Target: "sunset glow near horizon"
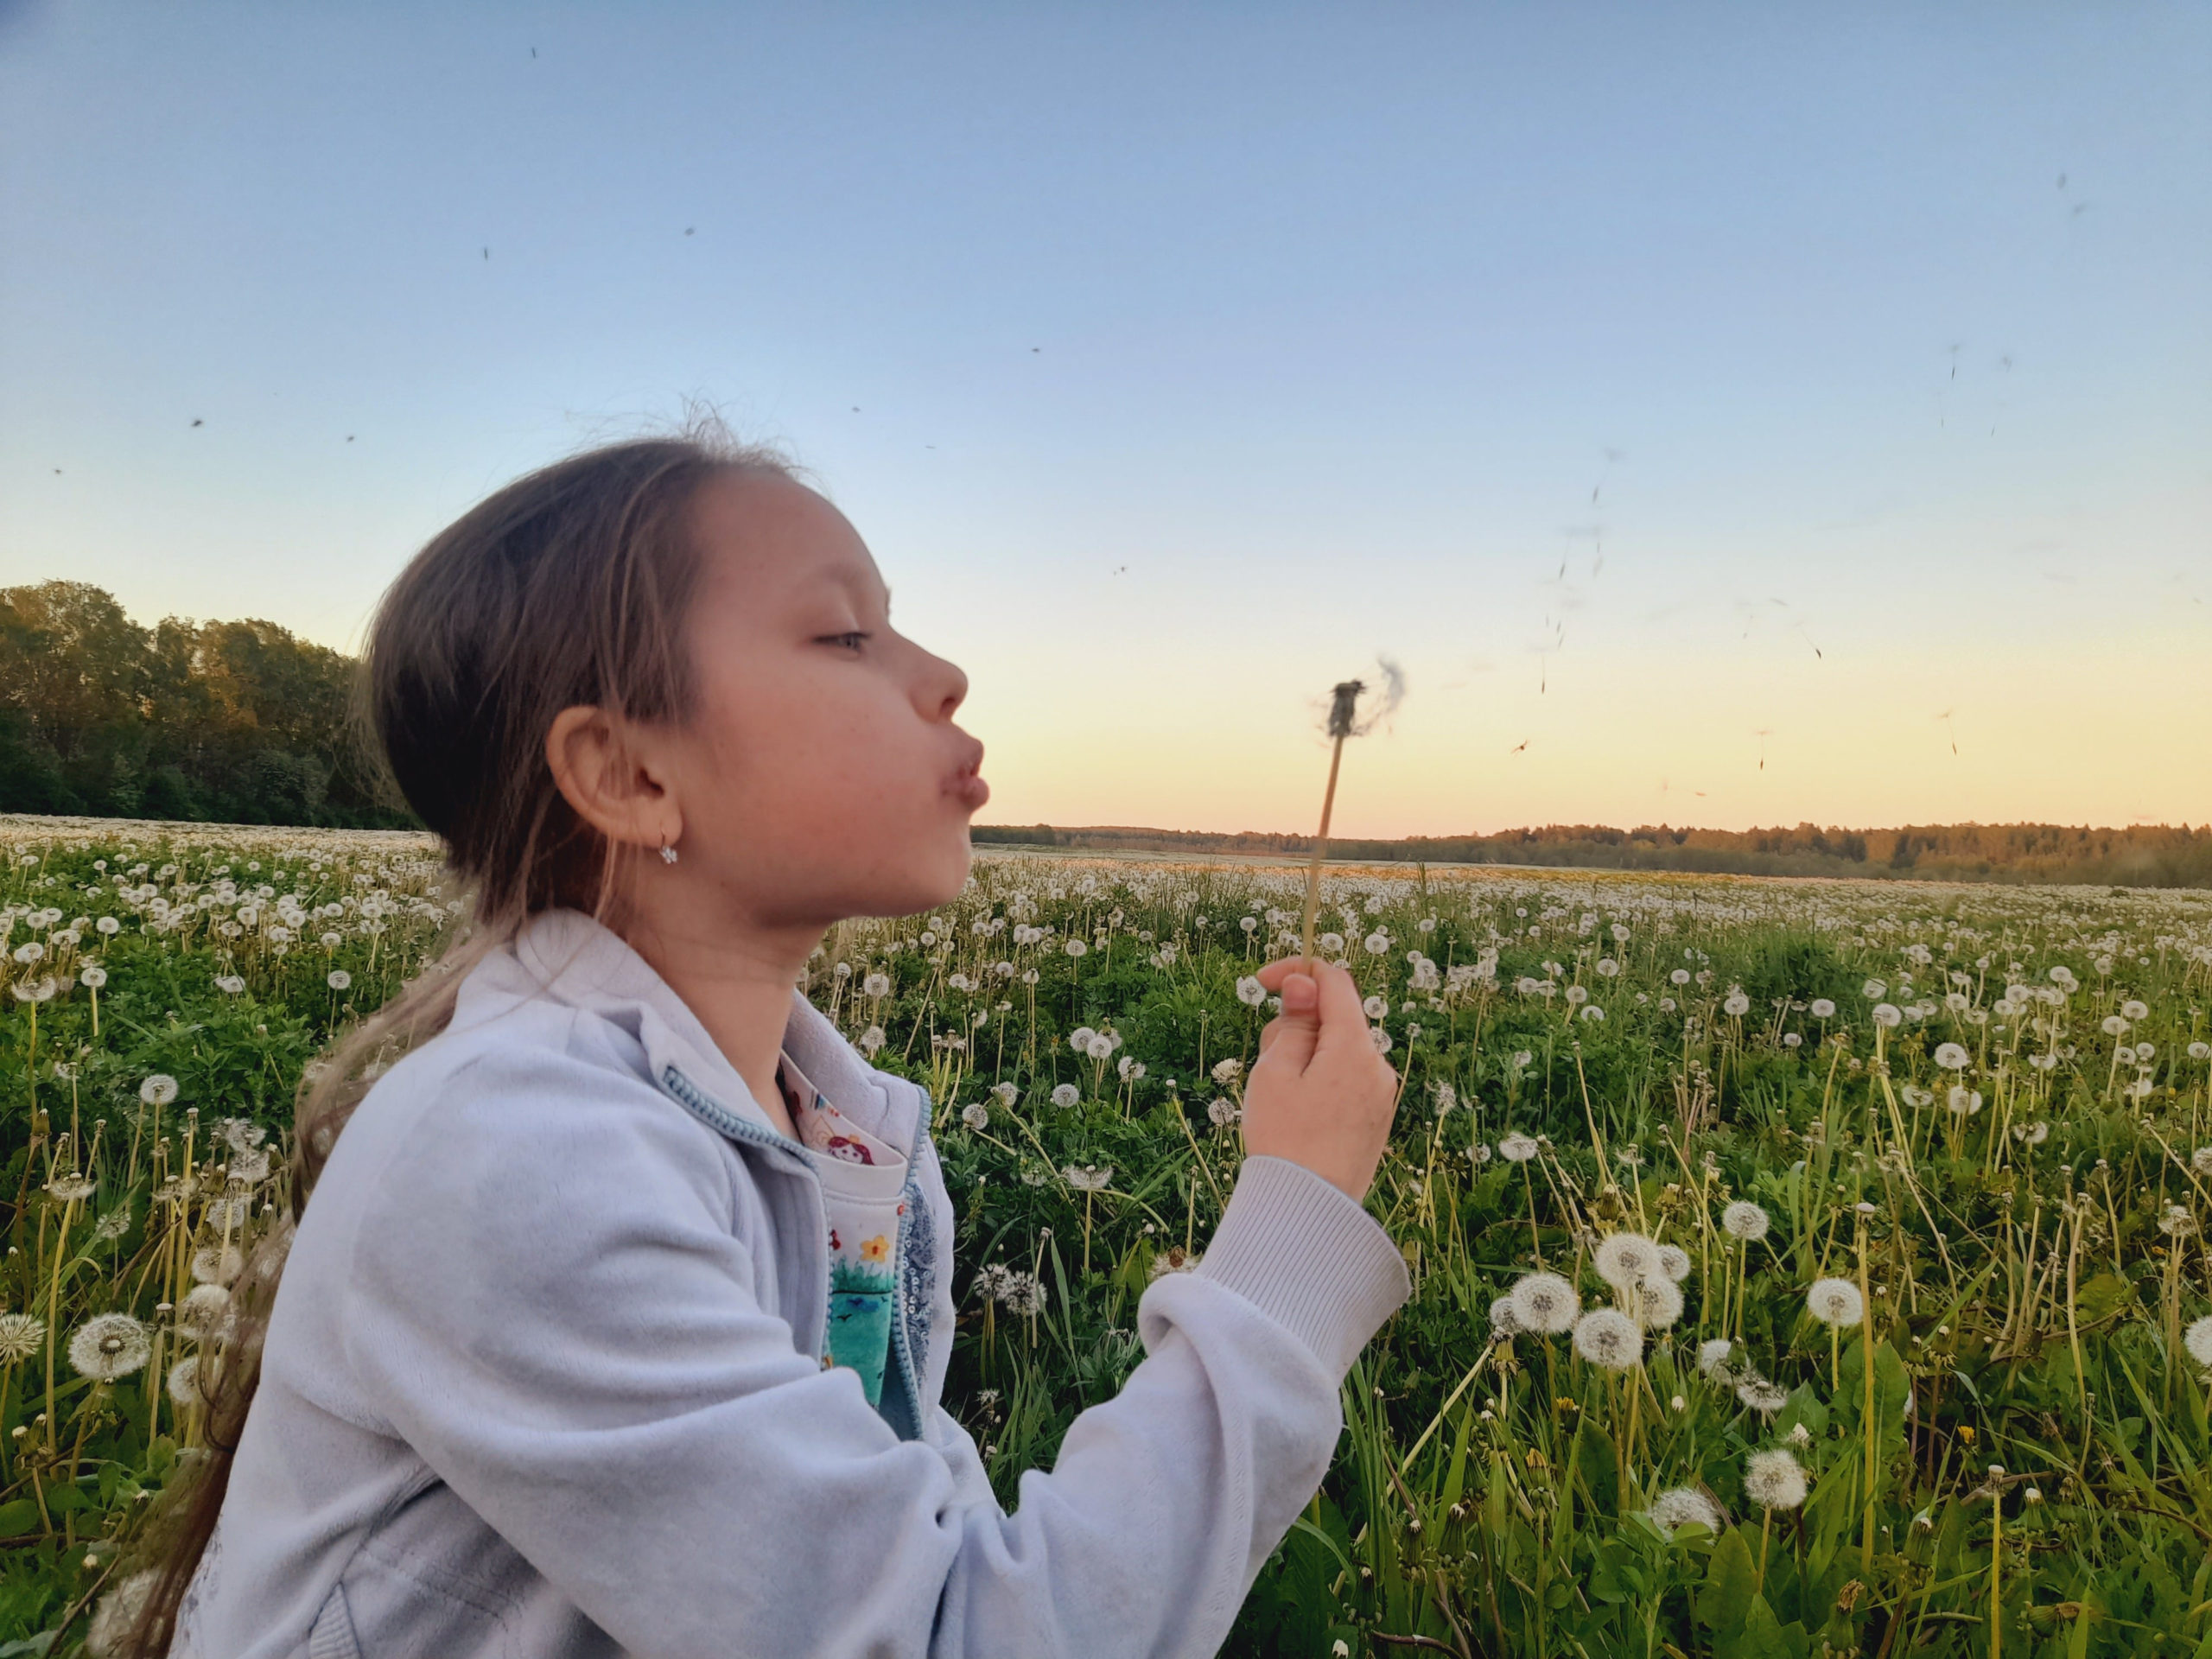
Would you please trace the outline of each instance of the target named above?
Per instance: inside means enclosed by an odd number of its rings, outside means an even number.
[[[425,537],[505,479],[589,441],[671,423],[695,399],[800,460],[875,548],[903,629],[964,665],[995,796],[982,821],[1310,831],[1320,804],[1326,689],[1387,652],[1410,682],[1391,727],[1349,747],[1334,827],[1344,836],[1448,835],[1547,823],[1697,825],[2212,822],[2212,10],[2176,4],[2070,18],[1993,8],[1878,18],[1678,8],[1356,15],[1336,9],[888,13],[721,7],[92,10],[0,3],[0,585],[63,576],[109,588],[137,618],[259,616],[350,650],[379,591]]]

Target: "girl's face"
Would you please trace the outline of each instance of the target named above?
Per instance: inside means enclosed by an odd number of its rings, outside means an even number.
[[[785,479],[742,475],[710,482],[693,505],[702,575],[685,627],[696,689],[693,719],[658,741],[683,823],[679,866],[665,872],[695,893],[705,881],[736,915],[767,926],[824,926],[846,916],[913,913],[953,899],[969,874],[969,820],[989,797],[979,771],[983,746],[952,721],[968,689],[964,673],[894,631],[888,620],[888,592],[864,543],[843,516],[816,493]]]

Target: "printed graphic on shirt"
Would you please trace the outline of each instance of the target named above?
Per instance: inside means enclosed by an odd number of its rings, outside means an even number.
[[[830,1278],[825,1363],[854,1370],[871,1405],[880,1407],[899,1287],[898,1243],[905,1203],[905,1161],[896,1152],[842,1116],[785,1056],[778,1079],[799,1138],[812,1154],[829,1219]]]

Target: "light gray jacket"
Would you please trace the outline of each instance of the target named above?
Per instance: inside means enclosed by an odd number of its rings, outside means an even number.
[[[1199,1271],[1160,1279],[1138,1311],[1147,1357],[1118,1396],[1076,1419],[1052,1473],[1024,1473],[1015,1514],[998,1508],[970,1438],[938,1404],[953,1335],[950,1205],[929,1138],[924,1092],[863,1063],[824,1018],[796,996],[785,1046],[836,1107],[911,1155],[899,1299],[880,1413],[850,1370],[823,1369],[829,1263],[820,1190],[802,1151],[774,1131],[696,1019],[638,955],[582,914],[554,912],[469,973],[451,1027],[378,1080],[341,1136],[301,1223],[269,1327],[264,1371],[211,1549],[188,1596],[178,1650],[202,1659],[520,1659],[632,1654],[664,1659],[757,1655],[1201,1656],[1218,1648],[1259,1568],[1320,1482],[1340,1433],[1338,1387],[1354,1356],[1407,1294],[1404,1264],[1378,1225],[1337,1188],[1289,1161],[1249,1159]]]

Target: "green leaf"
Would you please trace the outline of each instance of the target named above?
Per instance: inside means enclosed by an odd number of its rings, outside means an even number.
[[[0,1504],[0,1538],[12,1538],[24,1535],[40,1524],[40,1510],[35,1499],[20,1498]]]
[[[1610,1516],[1618,1513],[1618,1474],[1617,1449],[1608,1433],[1586,1415],[1577,1432],[1575,1459],[1577,1472],[1586,1489],[1592,1505],[1599,1514]]]
[[[1731,1638],[1715,1641],[1715,1659],[1807,1659],[1808,1643],[1805,1631],[1796,1623],[1783,1626],[1763,1596],[1753,1595],[1740,1633]]]
[[[1758,1597],[1758,1572],[1744,1528],[1735,1528],[1723,1535],[1713,1550],[1708,1562],[1705,1586],[1696,1599],[1696,1618],[1700,1624],[1719,1634],[1733,1634],[1742,1629],[1751,1601]]]

